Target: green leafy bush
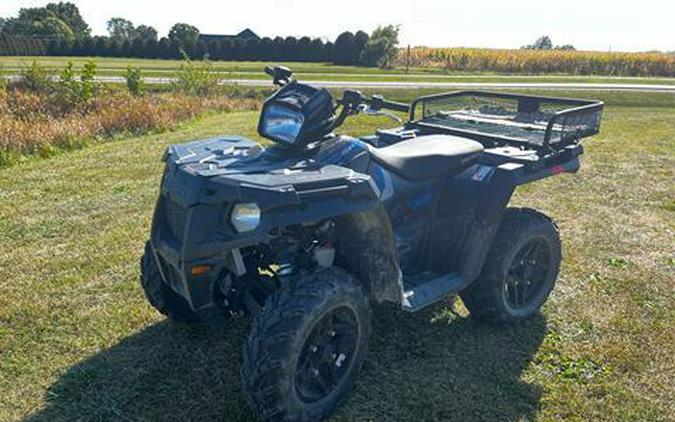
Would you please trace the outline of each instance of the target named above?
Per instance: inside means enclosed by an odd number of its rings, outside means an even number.
[[[58,95],[64,105],[76,102],[78,95],[79,85],[76,79],[73,63],[69,61],[59,74],[58,85]]]
[[[68,62],[59,75],[58,85],[58,95],[64,105],[69,106],[88,102],[94,97],[96,88],[94,81],[96,73],[96,64],[92,61],[88,61],[84,66],[79,79],[79,81],[75,74],[73,62]]]
[[[142,74],[141,69],[137,67],[128,66],[125,77],[127,89],[132,95],[136,97],[142,97],[145,93],[145,86],[144,82],[142,78]]]
[[[79,97],[80,101],[86,102],[90,100],[93,96],[96,88],[94,81],[96,75],[97,67],[96,63],[92,61],[87,61],[84,65],[80,78],[80,88]]]
[[[175,74],[176,81],[173,84],[173,88],[178,91],[188,95],[207,96],[212,94],[218,89],[218,75],[213,72],[213,64],[206,56],[201,62],[193,62],[183,51],[183,61]]]
[[[26,89],[31,91],[44,93],[52,90],[54,85],[52,80],[52,76],[48,70],[35,61],[33,61],[31,65],[24,67],[21,71],[21,85]]]

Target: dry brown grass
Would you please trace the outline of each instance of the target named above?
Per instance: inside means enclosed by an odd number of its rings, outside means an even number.
[[[140,98],[121,92],[107,91],[86,103],[64,105],[57,96],[21,90],[0,91],[0,166],[13,162],[19,157],[29,155],[52,155],[54,151],[81,146],[93,140],[110,138],[119,134],[141,134],[151,132],[160,132],[173,129],[181,122],[209,111],[251,110],[257,108],[257,102],[249,99],[234,99],[221,96],[201,97],[178,94],[155,94]]]

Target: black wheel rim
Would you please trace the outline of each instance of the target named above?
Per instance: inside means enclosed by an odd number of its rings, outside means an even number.
[[[544,239],[538,238],[534,238],[525,243],[515,255],[507,272],[504,284],[504,295],[507,305],[514,310],[521,310],[526,309],[538,301],[545,287],[548,283],[550,269],[552,261],[551,256],[551,250],[548,244]]]
[[[331,311],[324,315],[313,328],[306,340],[298,360],[295,383],[296,389],[301,399],[306,402],[316,402],[329,395],[340,383],[345,377],[351,365],[358,341],[359,329],[354,312],[350,308],[343,307]]]

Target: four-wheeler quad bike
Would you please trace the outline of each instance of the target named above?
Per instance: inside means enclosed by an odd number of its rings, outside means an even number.
[[[422,97],[407,105],[347,90],[335,106],[329,92],[295,81],[287,67],[266,68],[279,88],[264,104],[257,131],[274,144],[266,148],[240,136],[224,136],[169,147],[164,158],[166,164],[149,241],[141,262],[143,287],[150,303],[173,321],[220,321],[229,316],[247,314],[253,316],[252,330],[243,348],[242,385],[253,411],[263,419],[307,421],[322,419],[347,396],[366,356],[371,304],[386,301],[398,303],[403,310],[414,312],[457,292],[474,318],[499,322],[516,322],[537,313],[553,288],[562,258],[557,226],[546,215],[528,208],[506,208],[516,186],[561,173],[578,171],[582,138],[598,133],[603,105],[599,102],[486,92],[458,92]],[[409,113],[409,120],[401,127],[358,138],[335,133],[348,117],[358,113],[397,116],[385,110]]]

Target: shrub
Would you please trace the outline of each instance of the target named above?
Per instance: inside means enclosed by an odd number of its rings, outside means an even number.
[[[95,76],[97,67],[96,63],[92,61],[87,61],[84,65],[80,78],[80,85],[79,100],[85,102],[89,101],[93,97],[95,88],[94,81]]]
[[[78,102],[79,94],[78,96],[79,89],[79,85],[76,79],[73,62],[69,61],[59,74],[58,85],[58,95],[61,100],[61,103],[65,105],[72,104]]]
[[[218,75],[213,72],[213,66],[211,61],[206,57],[200,62],[195,62],[190,59],[184,51],[183,53],[183,60],[179,68],[175,74],[176,81],[172,84],[174,89],[188,95],[207,96],[215,92],[218,86]]]
[[[20,84],[26,89],[36,92],[50,92],[53,88],[52,76],[48,70],[35,61],[34,61],[28,66],[24,67],[21,71],[21,80]]]
[[[76,78],[73,63],[69,61],[59,75],[58,85],[58,95],[64,108],[71,108],[76,105],[81,103],[85,103],[91,100],[95,94],[96,87],[94,81],[96,73],[96,64],[92,61],[85,63],[79,79]]]
[[[136,97],[142,97],[145,93],[145,85],[142,76],[141,68],[128,66],[125,77],[127,89],[132,95]]]

